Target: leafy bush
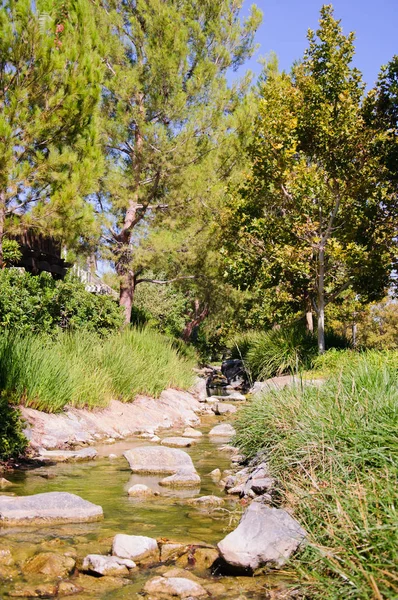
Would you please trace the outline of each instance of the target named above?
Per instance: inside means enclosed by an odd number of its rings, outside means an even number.
[[[22,432],[22,426],[19,418],[20,416],[19,412],[9,402],[6,395],[3,392],[0,396],[0,460],[6,460],[18,456],[24,452],[28,442]]]
[[[397,524],[397,475],[398,447],[396,433],[398,429],[398,382],[397,357],[379,353],[352,354],[340,353],[344,361],[322,388],[300,385],[257,397],[239,414],[235,442],[247,456],[252,457],[260,450],[265,451],[272,473],[279,480],[282,498],[292,506],[298,519],[308,531],[310,542],[305,551],[293,563],[302,582],[308,589],[309,597],[326,599],[349,598],[360,600],[371,598],[397,598],[395,570],[398,558],[396,538]]]
[[[123,323],[122,312],[118,304],[113,298],[106,296],[100,296],[87,292],[83,284],[75,280],[55,281],[47,272],[34,276],[21,269],[9,268],[0,271],[0,327],[22,332],[50,333],[58,329],[66,329],[96,331],[102,334],[118,329]]]
[[[67,404],[80,407],[90,407],[105,406],[113,396],[127,402],[140,393],[156,396],[167,387],[189,388],[193,378],[192,368],[196,360],[182,356],[173,346],[172,341],[156,331],[148,329],[128,330],[110,335],[104,339],[92,332],[60,333],[56,336],[5,332],[0,338],[0,389],[19,398],[25,405],[49,412],[59,411]]]

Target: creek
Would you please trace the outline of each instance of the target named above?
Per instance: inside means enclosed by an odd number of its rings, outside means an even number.
[[[63,554],[68,552],[77,559],[78,566],[87,554],[109,553],[114,535],[118,533],[164,538],[190,544],[215,544],[237,525],[243,508],[238,500],[227,496],[220,485],[212,480],[210,472],[217,467],[222,471],[231,468],[231,455],[221,448],[225,440],[211,438],[206,434],[219,418],[204,416],[200,428],[204,435],[193,446],[184,450],[189,453],[201,478],[201,488],[181,490],[162,488],[158,485],[160,476],[132,475],[123,452],[136,446],[152,445],[148,441],[135,437],[109,444],[95,445],[98,455],[95,461],[76,463],[59,463],[25,471],[16,471],[6,477],[13,483],[12,492],[17,495],[27,495],[53,491],[64,491],[74,493],[104,508],[104,521],[84,524],[69,524],[53,526],[0,528],[0,548],[10,549],[15,561],[16,571],[12,581],[0,581],[0,598],[6,597],[18,585],[22,585],[25,579],[19,567],[27,559],[40,552],[52,551]],[[212,598],[239,600],[254,598],[260,600],[278,596],[269,595],[270,591],[285,587],[286,578],[276,574],[256,577],[213,577],[207,572],[198,573],[195,569],[194,574],[222,584]],[[131,584],[115,589],[105,584],[108,577],[98,578],[79,575],[91,584],[81,592],[72,596],[78,600],[98,599],[109,600],[141,598],[141,591],[146,581],[164,571],[166,567],[158,565],[152,568],[140,569],[131,575]],[[222,507],[198,509],[186,503],[187,498],[209,495],[223,496],[226,501]],[[127,490],[136,483],[143,483],[160,492],[158,496],[147,498],[134,498],[128,496]],[[181,430],[168,430],[162,437],[181,434]],[[118,458],[110,458],[109,454],[115,454]],[[230,418],[220,420],[231,422]]]

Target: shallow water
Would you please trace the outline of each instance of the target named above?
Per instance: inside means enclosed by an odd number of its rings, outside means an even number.
[[[173,490],[158,486],[160,476],[132,475],[123,452],[135,446],[154,445],[146,440],[133,438],[111,444],[101,444],[96,447],[99,455],[95,461],[80,463],[60,463],[31,470],[16,472],[6,476],[14,484],[12,492],[20,496],[52,491],[65,491],[74,493],[104,508],[104,520],[96,523],[59,525],[51,527],[0,528],[0,549],[6,547],[10,549],[18,565],[31,556],[41,551],[71,552],[81,560],[89,553],[109,553],[113,536],[118,533],[164,538],[182,542],[215,544],[234,528],[243,509],[237,500],[228,498],[223,508],[199,510],[183,502],[185,498],[212,494],[225,497],[220,485],[213,482],[209,474],[215,468],[230,469],[230,455],[219,448],[226,440],[212,440],[206,434],[190,448],[183,449],[190,454],[201,479],[200,489],[190,490]],[[212,598],[270,598],[266,590],[278,583],[274,576],[253,578],[225,578],[213,579],[223,583],[226,593],[213,594]],[[131,584],[117,590],[104,589],[102,585],[104,579],[85,578],[95,585],[93,590],[72,596],[77,599],[96,598],[103,600],[139,598],[145,580],[158,574],[155,568],[133,573]],[[162,494],[145,500],[128,497],[127,489],[136,483],[143,483]],[[13,582],[0,582],[0,599],[24,578],[19,573]],[[202,419],[201,431],[206,433],[216,422],[215,416]],[[162,437],[178,435],[178,431],[163,433]],[[110,453],[118,455],[115,459],[108,458]]]

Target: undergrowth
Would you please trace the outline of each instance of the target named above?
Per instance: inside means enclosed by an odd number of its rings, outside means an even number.
[[[398,563],[397,474],[398,450],[398,355],[372,352],[360,354],[345,353],[339,370],[336,362],[332,377],[320,388],[300,385],[257,397],[239,415],[235,442],[249,458],[265,449],[272,473],[277,477],[285,502],[293,507],[296,517],[309,533],[309,545],[293,562],[300,577],[307,598],[367,600],[371,598],[392,600],[398,597],[398,582],[395,569]]]

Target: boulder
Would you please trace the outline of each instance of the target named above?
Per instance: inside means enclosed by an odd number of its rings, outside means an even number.
[[[199,431],[190,427],[189,427],[185,429],[182,435],[182,437],[195,438],[199,438],[203,436],[202,432]]]
[[[221,470],[218,468],[215,469],[209,473],[210,476],[214,482],[218,483],[221,479]]]
[[[218,402],[212,405],[212,409],[215,414],[218,415],[231,414],[237,412],[237,408],[231,404]]]
[[[85,500],[76,495],[65,492],[49,492],[28,496],[15,497],[3,496],[0,497],[0,525],[6,526],[25,525],[46,525],[69,522],[76,523],[97,521],[103,518],[103,511],[101,507]]]
[[[224,360],[221,366],[221,371],[223,375],[227,378],[229,382],[237,380],[242,383],[247,380],[247,374],[244,365],[243,361],[240,359],[228,359]]]
[[[233,437],[236,433],[235,429],[229,424],[225,424],[223,423],[213,427],[209,433],[210,436],[229,437],[229,438]]]
[[[200,585],[192,580],[180,577],[163,577],[159,576],[152,579],[147,582],[144,587],[144,591],[147,596],[148,597],[154,600],[168,600],[171,598],[187,599],[198,598],[203,598],[208,596],[207,591]]]
[[[83,562],[82,569],[84,571],[98,575],[105,576],[128,576],[129,570],[137,567],[134,561],[127,559],[120,558],[116,556],[105,556],[96,554],[92,554],[85,557]]]
[[[250,486],[253,491],[257,494],[263,494],[267,492],[273,488],[276,481],[272,478],[268,477],[266,478],[261,478],[255,479],[250,481]]]
[[[58,578],[64,578],[71,574],[75,567],[75,561],[72,557],[52,552],[41,552],[25,562],[22,569],[25,575],[28,574],[35,574],[43,576],[43,577],[53,579]]]
[[[13,484],[5,478],[1,477],[0,480],[0,488],[3,489],[9,487],[11,487]]]
[[[196,439],[187,437],[166,437],[168,438],[164,438],[161,442],[161,445],[165,446],[174,447],[189,447],[197,441]]]
[[[98,453],[94,448],[84,448],[78,451],[56,450],[50,450],[41,449],[39,454],[38,459],[43,462],[75,462],[88,460],[92,460],[96,458]]]
[[[188,471],[183,470],[176,473],[163,479],[158,484],[165,487],[196,487],[200,486],[201,480],[199,476],[196,472]]]
[[[228,395],[226,399],[236,401],[236,402],[241,401],[241,402],[246,401],[246,397],[242,394],[239,392],[235,391],[231,391]]]
[[[201,507],[218,507],[224,504],[224,499],[220,497],[212,495],[203,496],[198,498],[188,499],[186,502],[191,505]]]
[[[161,562],[164,562],[174,560],[178,558],[187,551],[187,545],[181,543],[168,541],[161,543],[161,555],[160,553]]]
[[[153,496],[154,494],[153,490],[147,486],[143,484],[136,484],[129,488],[128,493],[129,496],[137,497],[148,496]]]
[[[250,505],[245,512],[237,528],[229,534],[218,544],[218,548],[224,560],[230,565],[240,568],[248,569],[252,571],[264,566],[281,568],[303,542],[306,534],[299,524],[283,509],[271,508],[263,504],[256,502]]]
[[[158,545],[156,539],[144,536],[129,535],[123,534],[118,534],[113,538],[112,555],[121,558],[131,560],[138,563],[147,563],[158,562],[160,558]]]
[[[124,456],[127,460],[133,473],[156,473],[173,474],[183,470],[196,472],[190,456],[185,452],[179,449],[162,447],[145,446],[134,448],[124,453]]]

